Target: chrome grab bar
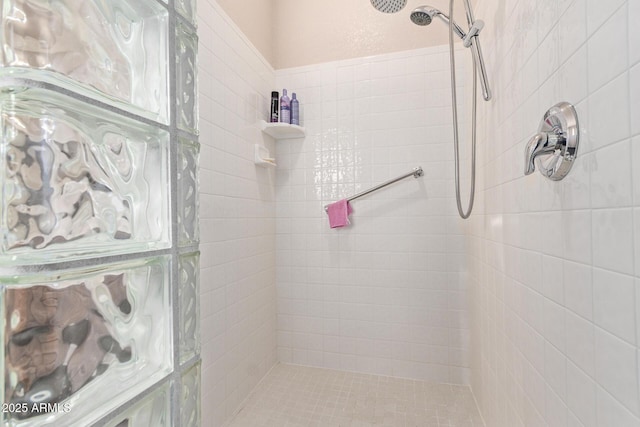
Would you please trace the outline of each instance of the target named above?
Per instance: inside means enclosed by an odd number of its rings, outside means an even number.
[[[418,167],[414,168],[411,172],[395,178],[378,185],[369,189],[352,196],[346,199],[347,201],[351,201],[371,193],[392,184],[409,177],[412,176],[415,178],[422,177],[424,174],[422,167]],[[329,205],[325,205],[324,209],[327,213]]]

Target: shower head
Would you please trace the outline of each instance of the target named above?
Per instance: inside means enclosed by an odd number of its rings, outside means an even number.
[[[415,24],[421,26],[425,26],[431,24],[433,17],[437,15],[438,13],[442,14],[438,9],[432,8],[428,6],[422,6],[413,10],[410,16],[411,21]]]
[[[400,11],[406,6],[407,0],[371,0],[371,5],[379,11],[386,13],[395,13]]]
[[[420,26],[425,26],[430,24],[436,16],[448,25],[449,23],[449,17],[445,14],[436,8],[426,5],[418,7],[411,12],[410,18],[413,23]],[[453,21],[454,31],[462,40],[465,36],[465,32]]]

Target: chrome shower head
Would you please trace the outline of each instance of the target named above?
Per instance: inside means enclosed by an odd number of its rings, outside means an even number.
[[[406,6],[407,0],[370,0],[373,7],[382,12],[387,13],[395,13],[400,11]]]
[[[413,10],[410,16],[411,21],[415,24],[421,26],[425,26],[431,24],[433,17],[437,14],[441,12],[434,8],[427,6],[422,6]]]
[[[448,25],[449,23],[449,17],[445,14],[436,8],[426,5],[424,6],[420,6],[413,10],[410,16],[411,21],[417,25],[421,26],[425,26],[430,24],[436,16]],[[465,33],[454,21],[453,25],[454,31],[460,38],[464,39]]]

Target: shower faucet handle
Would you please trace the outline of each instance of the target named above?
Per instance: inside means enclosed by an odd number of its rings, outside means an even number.
[[[563,179],[569,172],[577,155],[577,151],[579,139],[579,130],[577,114],[574,107],[566,102],[561,102],[550,108],[545,114],[542,120],[537,134],[532,137],[526,145],[524,175],[530,175],[536,168],[536,163],[541,173],[546,177],[555,181]]]
[[[535,170],[535,163],[534,161],[537,156],[536,153],[540,153],[541,147],[545,145],[547,141],[547,135],[543,133],[536,133],[528,142],[526,146],[525,153],[525,161],[524,174],[528,175],[532,174]]]
[[[529,175],[535,171],[535,159],[539,156],[545,154],[552,154],[557,149],[559,137],[557,135],[543,132],[539,132],[531,138],[527,144],[525,154],[525,175]]]

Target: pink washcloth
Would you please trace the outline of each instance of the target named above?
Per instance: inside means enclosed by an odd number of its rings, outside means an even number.
[[[352,209],[349,203],[346,199],[344,199],[328,205],[328,210],[327,210],[329,218],[330,226],[332,228],[343,227],[351,223],[347,217],[352,213]]]

